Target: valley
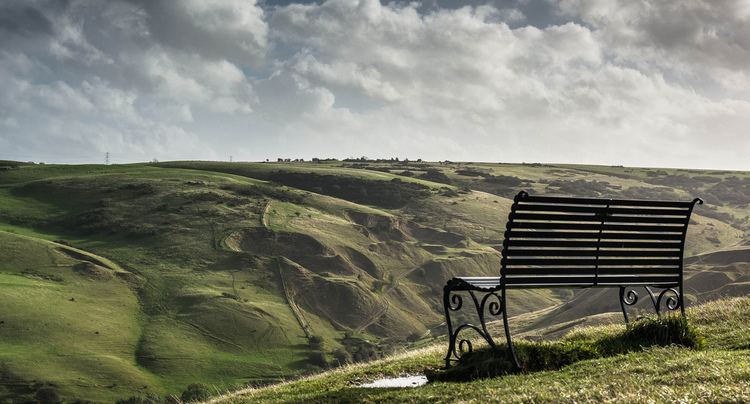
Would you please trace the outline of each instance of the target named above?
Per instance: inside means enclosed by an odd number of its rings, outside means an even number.
[[[0,161],[0,398],[31,397],[41,388],[50,387],[64,398],[109,401],[135,396],[178,394],[195,382],[219,389],[265,384],[316,372],[347,362],[373,360],[391,353],[440,341],[444,331],[441,296],[444,283],[454,275],[497,275],[505,222],[514,194],[523,188],[533,194],[689,200],[699,195],[707,202],[694,213],[688,235],[686,281],[688,305],[750,293],[750,245],[745,241],[750,225],[750,172],[566,165],[466,163],[376,160],[320,161],[311,162],[239,163],[181,161],[146,164],[110,165],[50,165]],[[517,326],[531,338],[554,335],[580,324],[599,324],[621,320],[601,313],[620,310],[615,290],[524,290],[509,294],[511,314],[517,316]]]

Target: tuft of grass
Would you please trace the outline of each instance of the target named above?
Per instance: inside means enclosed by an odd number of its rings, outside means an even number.
[[[621,336],[613,335],[602,338],[599,342],[603,351],[611,355],[638,350],[643,347],[650,346],[660,346],[679,345],[695,349],[703,349],[706,344],[706,339],[686,317],[678,315],[670,315],[659,318],[646,317],[634,322]]]
[[[514,343],[521,368],[516,370],[511,361],[506,345],[478,350],[464,354],[456,366],[442,370],[427,371],[427,375],[430,381],[467,381],[510,374],[518,372],[534,372],[552,370],[557,370],[580,361],[613,356],[633,352],[638,352],[648,347],[662,347],[674,345],[695,349],[705,348],[706,340],[685,317],[674,315],[657,318],[646,317],[638,320],[625,330],[611,334],[573,333],[560,341],[537,342],[521,341]]]

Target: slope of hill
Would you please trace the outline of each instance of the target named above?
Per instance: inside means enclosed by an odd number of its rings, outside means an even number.
[[[420,373],[427,369],[439,366],[444,346],[435,346],[409,352],[368,364],[350,366],[299,380],[265,388],[252,388],[229,393],[213,399],[210,403],[348,402],[508,402],[579,402],[583,401],[632,402],[669,402],[674,401],[697,402],[742,402],[750,399],[750,386],[747,382],[750,372],[750,298],[737,298],[726,300],[719,300],[689,309],[687,315],[707,339],[707,349],[696,350],[675,346],[649,348],[643,351],[606,358],[581,361],[557,370],[483,379],[461,383],[433,382],[421,387],[394,389],[357,387],[362,384],[383,377]],[[613,333],[624,327],[620,326],[602,326],[577,330],[577,334],[604,335]]]
[[[73,397],[86,396],[94,400],[105,400],[114,395],[128,395],[139,390],[128,386],[153,385],[155,376],[138,365],[132,353],[137,349],[141,333],[141,325],[137,298],[127,283],[133,274],[111,264],[108,260],[59,244],[29,237],[0,232],[0,254],[3,258],[0,286],[2,290],[0,309],[0,379],[0,397],[22,396],[46,385],[60,386],[62,394]],[[155,393],[165,392],[156,388]],[[20,380],[30,384],[16,383]]]
[[[193,381],[223,387],[239,384],[272,382],[283,378],[317,371],[336,358],[372,359],[421,339],[421,344],[443,333],[440,293],[446,280],[458,274],[489,275],[497,273],[504,223],[513,195],[520,187],[541,193],[605,196],[690,198],[724,191],[750,178],[746,173],[571,166],[401,162],[331,162],[315,163],[249,163],[181,162],[123,165],[45,165],[0,163],[0,284],[0,378],[16,390],[0,392],[0,398],[31,393],[41,385],[53,385],[63,397],[108,400],[134,395],[178,393]],[[742,241],[749,211],[741,194],[734,192],[729,200],[718,199],[696,213],[688,238],[688,255],[731,249]],[[511,312],[525,315],[524,329],[529,331],[594,314],[584,309],[592,291],[513,291]],[[690,266],[697,286],[689,291],[691,302],[747,292],[745,264],[710,260]],[[24,357],[43,341],[77,341],[77,351],[64,343],[51,343],[30,360]],[[124,331],[116,335],[88,334],[93,323]],[[97,349],[106,336],[118,350],[110,353]],[[118,308],[117,315],[96,317],[96,309],[106,313],[108,303]],[[30,324],[44,323],[44,337],[33,333]],[[39,296],[24,298],[30,289]]]

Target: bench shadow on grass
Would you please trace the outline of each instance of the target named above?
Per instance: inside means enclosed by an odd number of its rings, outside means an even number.
[[[685,317],[672,315],[659,318],[645,318],[637,320],[627,329],[617,333],[596,335],[589,333],[574,333],[558,341],[544,342],[536,342],[518,341],[515,346],[521,366],[521,370],[516,370],[510,360],[506,345],[478,350],[464,354],[456,365],[450,368],[426,372],[429,381],[442,381],[461,382],[510,374],[551,370],[557,370],[579,361],[607,357],[632,352],[640,351],[647,347],[677,345],[698,349],[705,347],[705,338],[700,335]]]

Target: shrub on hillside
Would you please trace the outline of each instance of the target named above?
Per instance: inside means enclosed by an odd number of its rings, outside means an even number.
[[[390,169],[386,167],[366,167],[365,169],[373,171],[383,172],[388,173],[390,173]]]
[[[62,401],[59,395],[54,387],[50,386],[44,386],[39,388],[36,392],[34,396],[38,403],[45,404],[52,404],[61,403]]]
[[[342,348],[338,348],[332,352],[332,354],[334,358],[339,365],[343,365],[354,362],[351,354],[346,350]]]
[[[731,176],[712,186],[705,191],[704,195],[707,202],[712,203],[726,203],[736,205],[744,205],[750,203],[750,178],[739,178],[735,176]]]
[[[445,173],[439,170],[435,169],[429,169],[424,173],[417,176],[422,179],[437,182],[446,184],[450,184],[451,180],[449,178]]]
[[[93,234],[118,234],[139,237],[156,235],[158,232],[158,227],[150,223],[138,222],[119,215],[116,209],[110,208],[98,208],[84,212],[69,220],[64,220],[61,224],[69,226],[78,233],[86,235]]]
[[[263,197],[263,192],[257,186],[244,184],[236,184],[233,183],[229,184],[225,184],[220,187],[222,190],[229,191],[242,196],[251,197]]]
[[[303,365],[301,371],[301,375],[313,375],[318,374],[324,371],[326,369],[309,363]]]
[[[487,172],[478,170],[471,168],[466,168],[462,169],[458,169],[455,171],[458,175],[474,177],[486,176],[489,175]]]
[[[19,164],[24,164],[17,162],[4,160],[0,160],[0,171],[5,170],[18,169]]]
[[[308,360],[309,364],[322,368],[327,368],[329,365],[328,360],[325,353],[321,351],[317,351],[310,353]]]
[[[318,350],[322,350],[322,349],[324,345],[324,338],[321,336],[315,335],[311,335],[308,340],[309,346],[313,349]]]
[[[548,183],[548,188],[557,188],[557,192],[572,196],[585,197],[614,196],[614,190],[620,190],[620,186],[611,184],[605,181],[591,180],[591,181],[579,179],[575,180],[554,180]]]
[[[158,191],[157,187],[152,184],[148,183],[128,183],[119,187],[119,189],[125,191],[132,196],[142,196],[153,195],[159,192]]]
[[[501,185],[505,187],[516,187],[520,186],[523,182],[520,178],[512,176],[498,175],[497,176],[493,175],[486,175],[483,181],[493,184]]]
[[[277,171],[268,176],[272,181],[292,187],[344,199],[356,203],[372,205],[388,208],[401,208],[412,199],[430,196],[429,188],[424,185],[411,182],[402,181],[398,178],[394,178],[390,181],[372,180],[354,177],[331,175],[323,175],[315,173],[301,173]]]
[[[199,383],[195,383],[189,385],[185,391],[180,395],[180,400],[184,402],[192,402],[205,401],[211,396],[211,392],[207,386],[203,384]]]
[[[299,203],[303,201],[303,197],[297,193],[285,191],[285,190],[270,186],[263,186],[240,184],[225,184],[220,187],[222,190],[229,191],[241,196],[253,198],[269,197],[275,199],[286,202]]]
[[[452,189],[447,187],[442,187],[440,190],[440,195],[450,197],[455,197],[459,195],[459,193]]]

